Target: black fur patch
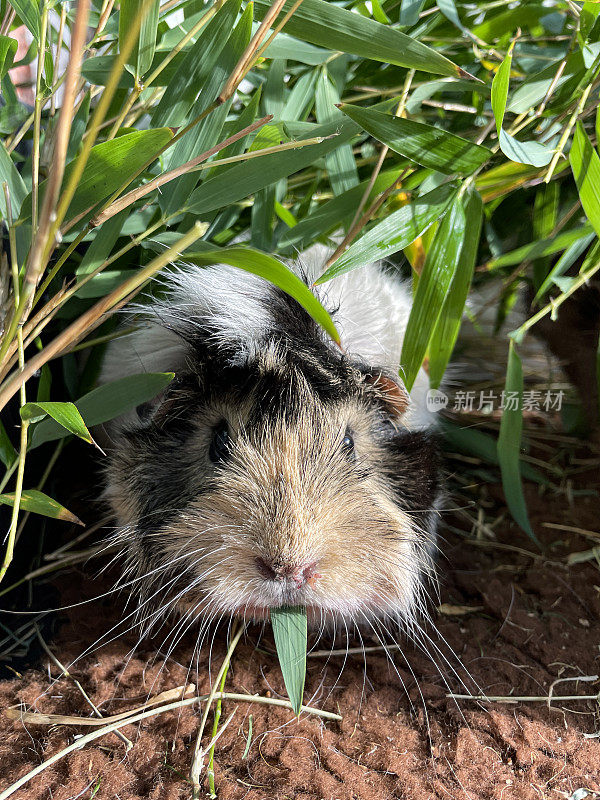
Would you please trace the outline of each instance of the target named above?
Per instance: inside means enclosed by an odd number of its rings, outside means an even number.
[[[391,438],[386,445],[385,472],[400,506],[415,515],[426,515],[431,511],[440,489],[440,452],[437,437],[428,432],[414,432],[404,431]]]

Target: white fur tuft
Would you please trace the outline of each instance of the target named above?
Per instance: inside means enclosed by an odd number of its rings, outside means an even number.
[[[400,360],[403,341],[412,305],[410,286],[387,272],[378,264],[370,263],[361,268],[345,273],[318,287],[319,297],[326,308],[336,310],[334,321],[339,332],[344,350],[351,356],[357,356],[369,364],[386,368],[393,374],[402,374]],[[427,410],[426,395],[429,388],[429,380],[425,371],[420,369],[410,394],[411,403],[403,421],[411,429],[424,429],[434,424],[435,414]],[[301,263],[312,282],[323,270],[323,266],[331,252],[328,248],[322,245],[315,245],[301,255]]]
[[[234,346],[241,362],[253,357],[261,350],[272,327],[269,310],[272,287],[264,279],[227,265],[218,265],[205,268],[186,264],[164,278],[168,291],[167,297],[148,306],[137,305],[133,310],[142,317],[142,324],[136,331],[113,342],[107,350],[101,381],[105,382],[139,372],[177,371],[185,364],[189,347],[185,338],[200,324],[218,342]],[[331,311],[345,352],[373,366],[385,368],[393,374],[399,374],[402,344],[411,308],[411,290],[402,282],[387,273],[377,264],[368,265],[335,278],[315,292],[326,308]],[[403,419],[404,425],[413,430],[431,427],[436,417],[427,410],[425,399],[429,384],[427,374],[421,369],[410,394],[410,406]],[[311,281],[321,272],[330,250],[321,245],[316,245],[301,255],[299,266]]]

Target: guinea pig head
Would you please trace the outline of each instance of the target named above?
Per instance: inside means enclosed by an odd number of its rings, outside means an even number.
[[[260,334],[242,341],[242,334],[226,336],[212,315],[163,306],[161,320],[176,320],[182,349],[176,378],[162,397],[138,410],[138,415],[112,434],[113,446],[107,471],[107,495],[120,525],[118,538],[130,567],[124,575],[139,589],[146,604],[198,616],[236,614],[252,620],[266,617],[271,607],[303,604],[316,624],[339,618],[359,624],[370,618],[390,615],[408,621],[423,602],[423,578],[431,573],[440,482],[436,442],[428,432],[407,430],[402,421],[410,399],[396,376],[339,352],[297,302],[267,284],[269,293]],[[152,336],[169,329],[153,324]]]

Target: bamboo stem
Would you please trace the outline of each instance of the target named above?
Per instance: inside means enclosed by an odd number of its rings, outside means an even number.
[[[205,232],[207,225],[198,221],[190,231],[180,238],[177,243],[159,255],[146,266],[125,282],[99,301],[64,330],[29,361],[21,372],[8,378],[0,390],[0,410],[31,376],[47,362],[61,353],[64,349],[80,339],[83,335],[116,310],[119,304],[125,302],[132,296],[137,293],[144,283],[163,267],[179,255]]]

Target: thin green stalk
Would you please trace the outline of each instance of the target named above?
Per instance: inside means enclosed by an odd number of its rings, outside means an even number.
[[[71,254],[85,237],[89,230],[84,229],[68,246],[51,269],[39,287],[33,299],[32,308],[34,308],[44,294],[46,290],[58,272]]]
[[[27,450],[29,420],[21,420],[19,453],[17,463],[17,473],[14,497],[14,502],[3,561],[0,567],[0,583],[13,559],[14,550],[23,485],[25,463]],[[11,272],[13,288],[13,297],[15,310],[19,307],[20,291],[19,271],[16,256],[16,239],[12,216],[10,193],[7,183],[3,182],[3,186],[7,213],[7,220],[9,232],[9,242],[11,254]],[[19,369],[22,373],[24,367],[24,353],[22,328],[19,327],[17,331],[18,359]],[[20,407],[24,406],[26,402],[26,386],[24,381],[20,388]],[[9,477],[12,470],[8,469],[5,476],[5,480]]]
[[[234,651],[241,636],[246,627],[242,623],[236,622],[237,629],[233,635],[231,642],[220,669],[216,677],[214,685],[207,699],[204,711],[198,731],[190,773],[190,779],[193,789],[193,800],[200,798],[200,774],[203,764],[203,752],[201,746],[201,741],[212,703],[218,693],[222,692],[219,686],[227,672]]]
[[[209,751],[209,759],[207,769],[207,775],[209,783],[209,792],[212,799],[216,798],[214,778],[214,755],[216,743],[215,737],[216,737],[222,710],[222,701],[220,697],[216,704],[211,739],[213,743]],[[228,672],[229,664],[227,664],[227,668],[224,670],[222,678],[219,685],[219,691],[221,694],[224,690],[224,687]]]
[[[178,211],[165,218],[161,218],[159,221],[130,241],[112,256],[106,260],[95,270],[87,276],[73,288],[77,291],[84,283],[99,273],[161,227],[174,216],[178,216],[182,212]],[[57,262],[41,285],[34,299],[33,308],[39,302],[49,285],[67,259],[68,255],[74,250],[74,246],[70,246]],[[75,240],[76,244],[80,242],[85,234],[81,235]],[[71,296],[70,291],[65,294],[65,299]]]
[[[62,193],[56,212],[56,216],[52,226],[44,254],[45,260],[49,257],[56,233],[60,227],[82,176],[92,148],[95,143],[100,126],[104,119],[117,88],[119,80],[129,57],[136,43],[141,25],[149,10],[151,0],[145,0],[139,14],[127,34],[121,51],[117,57],[113,66],[105,89],[91,119],[87,135],[84,140],[82,149],[76,161],[67,185]]]
[[[149,76],[142,82],[135,86],[109,133],[107,139],[113,139],[126,118],[131,109],[143,91],[151,86],[156,79],[175,57],[188,43],[212,18],[223,4],[225,0],[218,0],[173,48]]]
[[[32,165],[32,239],[36,237],[38,223],[38,202],[41,126],[41,111],[46,98],[42,95],[41,87],[48,23],[48,8],[45,2],[42,7],[41,22],[41,32],[36,75],[36,91],[34,103]]]
[[[67,7],[64,2],[61,7],[61,12],[59,28],[57,36],[56,50],[54,63],[53,74],[54,79],[59,73],[60,57],[63,43],[64,31],[67,14]],[[53,90],[51,93],[51,98],[50,117],[54,117],[56,110],[56,93],[53,86]]]
[[[102,205],[98,210],[95,215],[97,217],[113,204],[134,180],[151,166],[161,154],[171,147],[189,131],[217,108],[219,103],[215,101],[206,109],[183,128],[174,136],[150,158],[113,193]],[[85,233],[89,232],[92,228],[89,222],[85,228]],[[69,226],[65,226],[65,231],[69,230]]]
[[[548,170],[544,179],[545,184],[550,182],[557,164],[563,152],[565,145],[578,118],[583,111],[584,107],[593,85],[593,79],[588,86],[584,90],[575,110],[572,115],[559,141],[555,152],[549,165]]]
[[[90,4],[90,0],[79,0],[74,24],[71,30],[71,56],[65,74],[65,89],[61,111],[55,134],[52,169],[48,177],[41,215],[38,220],[37,211],[33,216],[35,234],[32,239],[19,300],[0,346],[0,366],[4,366],[7,351],[13,341],[18,328],[23,325],[29,315],[34,294],[50,254],[56,243],[56,205],[63,177],[69,138],[73,115],[73,108],[79,80],[82,54],[84,47]],[[37,188],[37,176],[34,176],[33,187]]]
[[[584,273],[579,275],[577,279],[569,289],[558,297],[551,299],[549,303],[517,329],[509,335],[518,343],[521,342],[525,334],[546,315],[550,314],[552,319],[555,319],[558,308],[576,291],[590,280],[590,278],[600,270],[600,260],[595,266],[589,269]]]

